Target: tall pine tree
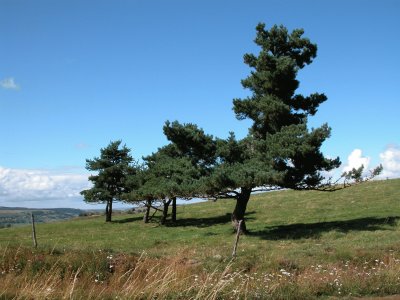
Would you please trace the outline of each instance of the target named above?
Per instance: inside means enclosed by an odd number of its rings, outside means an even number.
[[[299,83],[296,77],[299,70],[311,63],[316,56],[317,46],[304,37],[302,28],[290,32],[283,26],[274,26],[268,31],[261,22],[256,28],[257,32],[255,42],[261,49],[258,55],[244,54],[244,61],[251,69],[250,75],[242,81],[243,87],[251,91],[251,97],[233,100],[233,109],[238,120],[249,119],[253,121],[248,136],[238,141],[232,132],[226,140],[218,139],[204,143],[201,148],[210,149],[207,168],[212,164],[212,172],[199,181],[197,193],[219,198],[236,198],[236,205],[232,214],[232,223],[235,230],[246,231],[244,216],[251,193],[259,189],[263,190],[277,188],[307,189],[317,187],[322,181],[321,171],[328,171],[341,165],[339,158],[333,159],[325,158],[320,150],[321,145],[330,135],[331,129],[325,124],[319,128],[307,130],[307,118],[315,114],[320,104],[328,99],[324,94],[316,93],[306,96],[295,93]],[[184,150],[186,144],[184,134],[173,128],[166,136]],[[187,156],[192,157],[197,151],[188,151]]]
[[[316,187],[322,181],[321,171],[328,171],[341,165],[339,159],[326,159],[320,151],[321,144],[330,136],[330,129],[326,124],[310,131],[307,128],[307,118],[315,114],[320,104],[328,99],[324,94],[316,93],[306,96],[295,94],[300,82],[296,79],[298,71],[311,63],[316,56],[317,46],[302,36],[304,32],[301,28],[290,32],[283,26],[274,26],[269,30],[265,30],[265,24],[260,23],[256,28],[257,33],[255,42],[261,49],[258,55],[250,54],[244,54],[244,61],[252,70],[249,76],[241,82],[243,87],[250,90],[252,95],[246,98],[233,100],[233,109],[238,119],[251,119],[253,123],[247,138],[237,143],[232,136],[223,146],[221,154],[223,161],[219,168],[233,168],[233,183],[231,187],[237,201],[232,217],[232,221],[237,230],[238,220],[244,220],[244,215],[251,191],[260,186],[300,189]],[[236,158],[232,163],[232,153]],[[243,231],[247,230],[243,221]],[[239,149],[238,154],[231,150]]]

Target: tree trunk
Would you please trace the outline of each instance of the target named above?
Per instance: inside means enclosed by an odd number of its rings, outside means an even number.
[[[106,219],[106,223],[108,221],[109,209],[109,202],[107,199],[105,213]]]
[[[162,226],[163,225],[164,225],[166,221],[168,213],[168,209],[170,204],[172,200],[172,199],[167,200],[169,201],[163,200],[163,214],[160,222]]]
[[[148,223],[149,221],[149,215],[151,207],[151,200],[147,200],[146,203],[146,209],[143,219],[144,223]]]
[[[176,197],[173,197],[172,200],[172,214],[171,219],[172,217],[172,222],[176,222]]]
[[[112,200],[107,200],[106,211],[106,222],[111,222],[112,214]]]
[[[249,200],[252,189],[250,188],[241,188],[241,191],[239,195],[236,200],[237,200],[236,205],[231,217],[232,224],[234,231],[234,232],[238,232],[239,229],[240,234],[248,232],[247,231],[244,217],[246,210],[247,204]],[[239,221],[243,221],[240,224]]]

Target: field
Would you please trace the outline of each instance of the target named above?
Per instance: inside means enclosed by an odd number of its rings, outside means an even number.
[[[177,223],[160,226],[156,220],[147,224],[142,223],[142,214],[128,214],[116,215],[112,223],[105,223],[103,216],[80,217],[69,221],[37,225],[38,249],[32,249],[30,226],[0,229],[0,299],[60,298],[85,299],[177,299],[287,299],[344,298],[393,295],[400,294],[400,179],[365,183],[333,192],[301,191],[282,191],[253,195],[247,208],[247,227],[251,233],[240,238],[236,260],[232,260],[231,255],[235,237],[230,226],[230,213],[235,205],[232,200],[211,201],[178,207]]]

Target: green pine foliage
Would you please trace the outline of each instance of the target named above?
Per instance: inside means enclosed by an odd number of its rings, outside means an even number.
[[[168,208],[173,200],[173,214],[172,219],[175,220],[176,216],[176,197],[190,199],[199,191],[199,185],[200,179],[208,175],[214,162],[215,152],[216,146],[212,136],[207,135],[194,124],[183,124],[166,122],[164,129],[164,134],[173,142],[161,148],[156,152],[143,158],[144,162],[144,167],[139,176],[139,184],[124,196],[129,202],[144,201],[148,211],[154,203],[159,202],[163,203],[163,217],[160,222],[164,225],[168,212]],[[147,215],[143,220],[148,221]]]
[[[93,182],[93,187],[81,192],[86,202],[106,203],[106,221],[109,222],[111,221],[113,201],[118,201],[123,199],[123,195],[128,192],[134,181],[134,177],[138,172],[137,167],[132,165],[133,159],[130,153],[130,149],[124,145],[120,147],[122,142],[119,140],[110,143],[108,146],[100,150],[100,157],[86,160],[86,169],[90,171],[95,171],[97,175],[90,175],[89,180]],[[130,184],[128,184],[128,179]]]
[[[250,75],[242,81],[243,87],[251,91],[252,95],[244,99],[233,99],[233,109],[238,119],[251,119],[253,123],[247,138],[251,140],[251,159],[257,156],[263,167],[255,169],[253,182],[246,187],[251,188],[258,185],[276,185],[289,188],[304,188],[317,186],[323,180],[319,171],[327,171],[339,166],[339,159],[326,159],[320,151],[321,144],[330,136],[330,128],[326,125],[310,131],[307,130],[307,118],[315,114],[320,104],[328,99],[324,94],[315,93],[308,96],[295,94],[300,82],[296,79],[298,71],[313,61],[317,53],[317,46],[302,36],[304,32],[301,28],[290,32],[283,26],[274,26],[269,30],[265,30],[265,24],[260,23],[256,28],[257,32],[255,43],[261,48],[258,56],[251,54],[244,54],[244,61],[252,70]]]

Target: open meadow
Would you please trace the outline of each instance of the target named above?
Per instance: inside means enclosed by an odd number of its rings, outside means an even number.
[[[80,217],[67,221],[36,225],[38,248],[33,250],[30,226],[0,229],[0,299],[226,299],[286,299],[343,298],[393,295],[400,294],[400,179],[364,183],[333,192],[303,191],[281,191],[253,195],[248,205],[246,217],[249,234],[240,237],[236,260],[231,257],[235,236],[230,225],[230,215],[235,203],[229,200],[221,200],[178,206],[177,222],[160,226],[156,217],[148,224],[143,223],[141,214],[128,214],[114,215],[112,223],[106,223],[103,216]]]

